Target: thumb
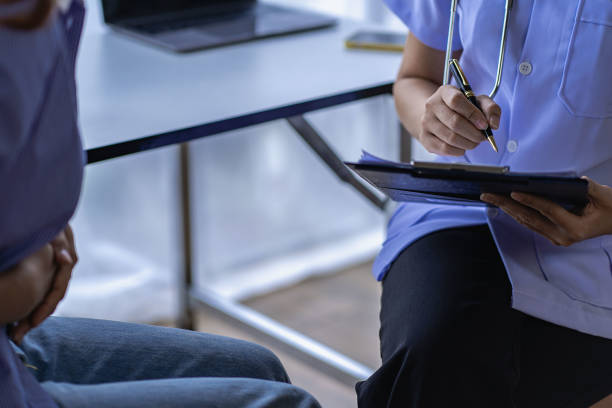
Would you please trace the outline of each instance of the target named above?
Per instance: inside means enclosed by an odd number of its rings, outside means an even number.
[[[482,109],[489,124],[493,129],[498,129],[500,124],[501,113],[501,109],[499,105],[494,102],[491,98],[485,95],[481,95],[476,98],[480,104]]]
[[[11,328],[9,334],[12,340],[18,345],[20,345],[23,339],[27,333],[31,328],[31,326],[27,318],[21,321],[16,325]]]
[[[595,200],[604,200],[609,194],[612,198],[612,190],[611,188],[598,183],[587,177],[583,176],[582,178],[588,182],[588,196]]]
[[[62,249],[58,252],[56,252],[56,257],[55,255],[56,261],[60,264],[66,264],[71,265],[75,262],[74,261],[71,255],[67,249]]]

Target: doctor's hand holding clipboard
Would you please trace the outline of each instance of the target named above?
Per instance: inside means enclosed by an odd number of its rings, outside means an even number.
[[[529,194],[519,193],[512,193],[511,198],[493,194],[483,194],[481,200],[498,207],[523,225],[544,236],[556,245],[567,246],[591,238],[612,233],[612,188],[600,184],[590,179],[586,178],[588,182],[588,194],[589,202],[580,215],[573,214],[560,206],[546,199]]]

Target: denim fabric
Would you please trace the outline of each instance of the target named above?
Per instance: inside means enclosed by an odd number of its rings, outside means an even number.
[[[0,408],[20,408],[24,407],[33,408],[56,408],[57,406],[49,395],[41,387],[33,376],[28,372],[26,367],[23,363],[13,351],[10,343],[6,334],[6,327],[0,325]]]
[[[35,376],[62,408],[95,407],[133,408],[138,407],[233,407],[266,408],[281,407],[314,408],[320,405],[304,391],[289,384],[288,376],[277,357],[265,348],[251,343],[219,336],[176,329],[88,319],[51,318],[27,335],[21,347],[27,363]]]

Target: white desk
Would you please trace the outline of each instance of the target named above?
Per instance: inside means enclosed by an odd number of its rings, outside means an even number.
[[[334,101],[316,104],[319,100],[388,85],[393,82],[400,60],[399,54],[344,49],[344,38],[365,24],[341,22],[338,27],[235,45],[189,54],[172,54],[125,37],[108,30],[96,30],[83,36],[77,67],[77,75],[81,124],[86,148],[92,149],[204,125],[234,118],[291,107],[302,102],[315,102],[312,106],[301,109],[307,111],[332,105]],[[267,121],[269,116],[259,120]]]
[[[354,184],[355,180],[323,140],[300,115],[308,112],[390,92],[400,58],[399,54],[345,49],[343,42],[346,37],[366,24],[342,21],[334,28],[263,40],[190,54],[171,54],[117,34],[103,27],[90,25],[83,38],[77,68],[77,77],[81,128],[90,163],[96,162],[181,142],[183,223],[185,248],[185,262],[183,307],[185,327],[191,326],[191,306],[195,303],[207,307],[297,350],[297,355],[314,357],[310,362],[350,384],[369,375],[370,369],[311,339],[241,305],[200,289],[192,288],[189,160],[188,141],[277,119],[287,119],[294,128],[341,178]],[[361,193],[376,203],[376,197],[368,197],[367,189]]]

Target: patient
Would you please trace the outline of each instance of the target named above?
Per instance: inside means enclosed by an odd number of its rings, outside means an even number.
[[[0,185],[2,192],[0,203],[0,359],[0,407],[109,407],[124,408],[147,407],[319,407],[318,403],[304,391],[292,386],[280,362],[270,351],[251,343],[213,335],[173,329],[106,321],[49,317],[65,293],[77,257],[72,230],[67,224],[76,207],[82,181],[83,153],[77,126],[74,66],[84,12],[82,1],[63,1],[61,8],[51,0],[0,0]]]

